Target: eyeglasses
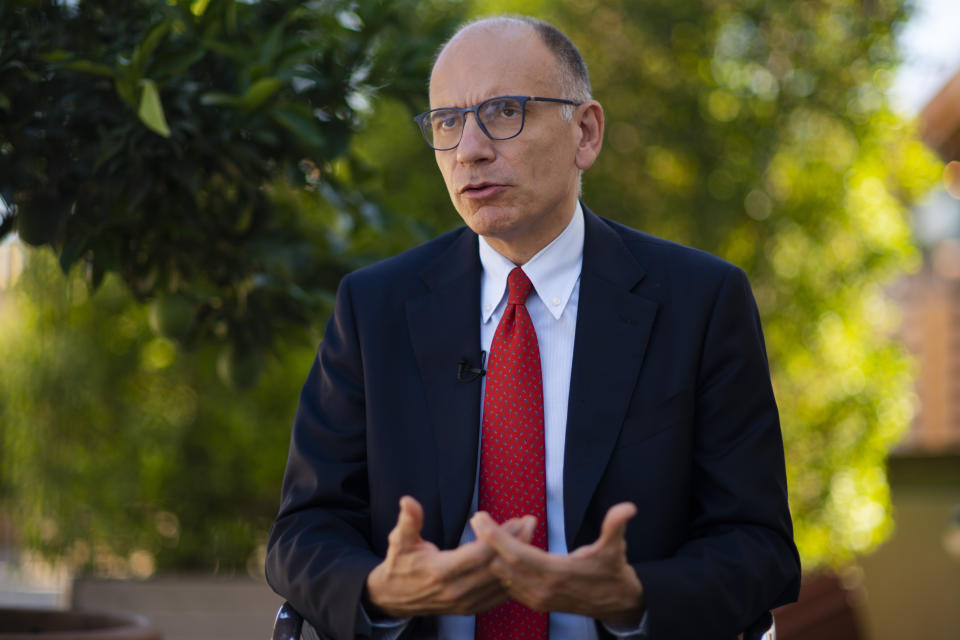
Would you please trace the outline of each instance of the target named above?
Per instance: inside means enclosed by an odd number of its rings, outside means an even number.
[[[491,98],[471,107],[444,107],[430,110],[419,115],[414,118],[429,146],[437,151],[449,150],[457,147],[462,137],[467,113],[473,113],[480,128],[486,136],[494,140],[505,140],[518,136],[523,128],[525,120],[525,108],[528,101],[545,102],[578,106],[582,103],[564,99],[524,96],[500,96]]]

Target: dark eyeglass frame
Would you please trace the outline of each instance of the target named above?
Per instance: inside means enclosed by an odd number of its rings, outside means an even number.
[[[437,151],[444,151],[456,148],[460,143],[466,124],[466,113],[473,113],[476,121],[483,133],[492,140],[507,140],[517,137],[522,131],[525,125],[526,103],[530,101],[544,102],[579,106],[584,103],[571,100],[545,97],[505,95],[490,98],[470,107],[443,107],[432,109],[415,116],[414,120],[417,124],[428,146]],[[519,130],[515,134],[505,137],[495,137],[487,129],[479,115],[479,109],[488,103],[511,98],[519,102],[521,111],[521,122]],[[460,135],[455,144],[445,147],[437,147],[432,144],[427,132],[427,127],[430,127],[429,120],[430,115],[439,111],[454,111],[459,113],[461,121]]]

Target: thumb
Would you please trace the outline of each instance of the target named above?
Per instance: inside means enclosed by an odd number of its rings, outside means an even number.
[[[423,509],[417,500],[410,496],[403,496],[400,500],[400,511],[397,523],[394,528],[388,536],[389,546],[391,550],[401,551],[409,549],[417,545],[421,540],[421,532],[423,524]]]
[[[531,540],[536,527],[537,521],[535,517],[531,515],[524,515],[526,516],[513,518],[501,524],[501,528],[513,537],[518,539],[525,543],[529,544]]]
[[[602,523],[600,535],[597,541],[598,546],[603,546],[615,543],[621,540],[625,539],[626,528],[628,523],[637,513],[637,508],[633,503],[627,502],[623,502],[612,506],[607,512]]]

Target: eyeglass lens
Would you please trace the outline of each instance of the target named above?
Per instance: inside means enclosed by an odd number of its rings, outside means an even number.
[[[524,106],[522,102],[513,98],[495,98],[484,102],[477,106],[476,114],[489,136],[494,139],[506,139],[516,136],[523,126]],[[456,109],[439,109],[430,112],[422,128],[431,146],[438,148],[448,148],[458,145],[465,122],[465,114]]]

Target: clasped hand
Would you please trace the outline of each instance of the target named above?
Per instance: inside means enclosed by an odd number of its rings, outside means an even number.
[[[451,550],[441,550],[421,537],[424,510],[414,498],[406,496],[401,499],[397,524],[389,535],[386,558],[367,577],[367,595],[370,602],[387,615],[395,618],[447,614],[473,614],[491,609],[510,597],[536,610],[575,613],[611,623],[638,624],[643,612],[643,588],[633,569],[627,564],[625,533],[627,523],[637,512],[632,503],[620,503],[610,508],[603,521],[599,539],[566,555],[552,554],[530,545],[537,519],[529,515],[498,524],[485,512],[477,512],[470,521],[477,539]]]

